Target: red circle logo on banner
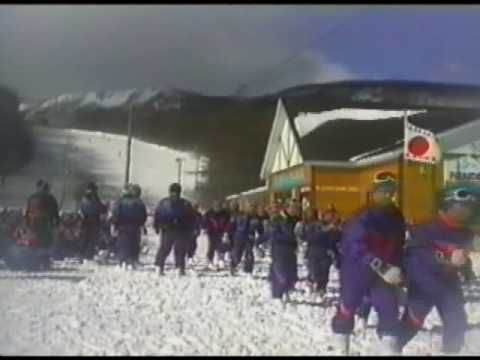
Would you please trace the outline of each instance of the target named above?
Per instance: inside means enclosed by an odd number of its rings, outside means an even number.
[[[421,156],[425,155],[428,151],[430,147],[429,143],[425,137],[421,136],[415,136],[409,141],[408,146],[408,152],[415,156]]]

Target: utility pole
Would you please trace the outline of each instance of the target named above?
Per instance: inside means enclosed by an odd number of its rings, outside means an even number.
[[[200,166],[200,155],[197,153],[196,165],[194,183],[194,189],[196,190],[198,187],[199,180]]]
[[[132,133],[133,109],[133,105],[134,104],[130,103],[128,113],[128,135],[127,142],[126,159],[125,180],[125,185],[127,185],[130,181],[130,169],[131,155]]]
[[[68,178],[71,172],[69,159],[70,143],[70,137],[71,135],[70,130],[69,132],[65,134],[65,140],[63,158],[63,185],[61,198],[59,206],[60,209],[63,209],[63,205],[64,205],[67,194]]]
[[[182,185],[182,181],[183,165],[184,159],[183,159],[179,157],[175,159],[177,160],[176,161],[178,166],[177,181],[180,185]]]

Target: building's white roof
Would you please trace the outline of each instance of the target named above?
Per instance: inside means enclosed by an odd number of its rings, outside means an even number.
[[[318,113],[303,113],[298,115],[294,120],[295,127],[300,137],[305,136],[320,126],[330,121],[339,119],[360,120],[382,120],[392,118],[399,118],[404,116],[404,110],[384,110],[370,109],[348,108],[342,108],[333,110],[325,111]],[[408,110],[409,116],[426,112],[426,110]]]

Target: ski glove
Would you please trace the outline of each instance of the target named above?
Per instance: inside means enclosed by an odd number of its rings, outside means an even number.
[[[452,253],[450,261],[452,265],[456,267],[460,267],[464,266],[467,262],[468,258],[468,255],[466,251],[462,249],[457,249],[452,252]]]
[[[403,280],[400,268],[384,262],[380,259],[376,257],[368,264],[372,269],[374,271],[387,283],[393,285],[400,285]]]
[[[447,265],[459,268],[465,265],[468,260],[468,253],[463,249],[454,249],[450,255],[446,255],[438,250],[435,254],[437,260],[440,264]]]
[[[224,233],[222,237],[222,242],[223,244],[228,245],[229,243],[229,238],[228,233]]]

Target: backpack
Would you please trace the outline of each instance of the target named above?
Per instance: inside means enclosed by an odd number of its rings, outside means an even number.
[[[29,219],[37,219],[41,218],[44,219],[49,217],[50,211],[50,205],[47,197],[41,194],[34,194],[30,199],[28,206],[28,213]]]

